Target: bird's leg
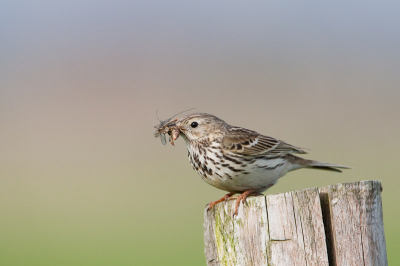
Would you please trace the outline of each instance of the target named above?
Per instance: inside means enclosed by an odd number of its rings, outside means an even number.
[[[233,215],[234,216],[238,214],[238,208],[240,204],[240,200],[241,201],[244,203],[242,204],[246,203],[246,198],[249,196],[257,196],[262,195],[262,194],[258,192],[254,192],[257,190],[248,190],[246,191],[240,195],[234,197],[230,197],[228,200],[236,198],[235,211]]]
[[[229,193],[227,194],[218,200],[216,201],[211,202],[208,204],[209,206],[207,210],[209,211],[214,205],[223,201],[225,201],[232,197],[232,196],[237,193]]]

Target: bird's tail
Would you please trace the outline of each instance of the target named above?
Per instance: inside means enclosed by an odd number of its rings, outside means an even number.
[[[305,167],[307,168],[323,170],[333,171],[338,172],[343,172],[339,169],[353,169],[353,167],[350,167],[342,165],[327,163],[318,161],[310,160],[309,159],[309,164]]]
[[[332,171],[339,172],[343,172],[339,169],[352,169],[354,168],[342,165],[341,165],[329,163],[312,160],[305,159],[292,155],[290,155],[286,158],[292,163],[293,167],[292,170],[295,170],[300,168],[304,168],[315,169]]]

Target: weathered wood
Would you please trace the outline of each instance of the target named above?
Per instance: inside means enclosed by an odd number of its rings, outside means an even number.
[[[325,188],[320,189],[323,213],[326,218],[326,229],[328,237],[328,245],[330,248],[330,264],[343,266],[350,265],[375,266],[383,266],[388,265],[387,259],[385,239],[383,223],[383,216],[381,200],[381,183],[378,181],[361,181],[361,182],[331,185]]]
[[[206,247],[205,252],[208,265],[297,265],[328,265],[328,259],[325,242],[325,237],[319,198],[318,188],[296,191],[281,194],[248,198],[246,206],[240,205],[238,217],[231,218],[235,201],[215,205],[212,211],[205,211],[205,237]]]
[[[234,201],[231,201],[226,204],[216,204],[213,209],[209,211],[205,210],[205,232],[204,237],[206,244],[205,252],[208,265],[266,265],[267,261],[266,247],[268,236],[268,228],[265,203],[265,196],[248,198],[246,208],[241,204],[239,208],[239,215],[232,219],[232,212]]]
[[[248,197],[246,205],[240,204],[238,216],[232,217],[235,201],[216,204],[213,209],[204,213],[205,220],[204,227],[205,252],[207,265],[296,265],[387,265],[386,252],[382,218],[382,211],[380,191],[380,181],[363,181],[354,183],[332,185],[322,189],[315,188],[266,196]]]
[[[325,242],[325,237],[319,198],[318,189],[314,188],[300,191],[296,191],[273,195],[266,196],[269,228],[270,236],[269,241],[270,261],[270,265],[328,265],[328,260]]]

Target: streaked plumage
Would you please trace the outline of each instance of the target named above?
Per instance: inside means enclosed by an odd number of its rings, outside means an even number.
[[[235,193],[244,193],[237,198],[235,213],[237,214],[237,208],[241,200],[245,200],[248,195],[258,195],[276,183],[278,179],[290,171],[302,168],[314,168],[342,172],[337,168],[349,168],[349,167],[304,159],[293,154],[305,154],[304,149],[296,147],[283,141],[240,127],[231,126],[222,120],[212,115],[203,113],[196,113],[185,116],[168,126],[178,128],[186,143],[189,160],[193,168],[202,178],[206,182],[215,187],[230,192],[219,200],[209,204],[209,209],[217,203],[232,197]],[[177,136],[172,139],[176,140]]]

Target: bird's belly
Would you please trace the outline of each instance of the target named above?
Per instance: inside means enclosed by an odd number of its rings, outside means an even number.
[[[288,166],[286,161],[281,158],[268,162],[268,165],[256,163],[240,167],[233,165],[223,167],[219,167],[215,165],[211,166],[213,174],[208,176],[208,178],[202,178],[209,184],[220,189],[231,192],[242,192],[248,190],[253,189],[259,192],[265,191],[268,188],[276,183],[278,179],[288,172]]]
[[[264,158],[247,161],[231,156],[224,155],[216,149],[212,152],[205,150],[198,152],[188,146],[188,154],[189,160],[193,168],[202,178],[207,183],[219,189],[231,192],[243,192],[251,189],[260,192],[264,191],[268,188],[276,183],[278,179],[288,172],[290,166],[284,158],[280,157],[268,159]]]

